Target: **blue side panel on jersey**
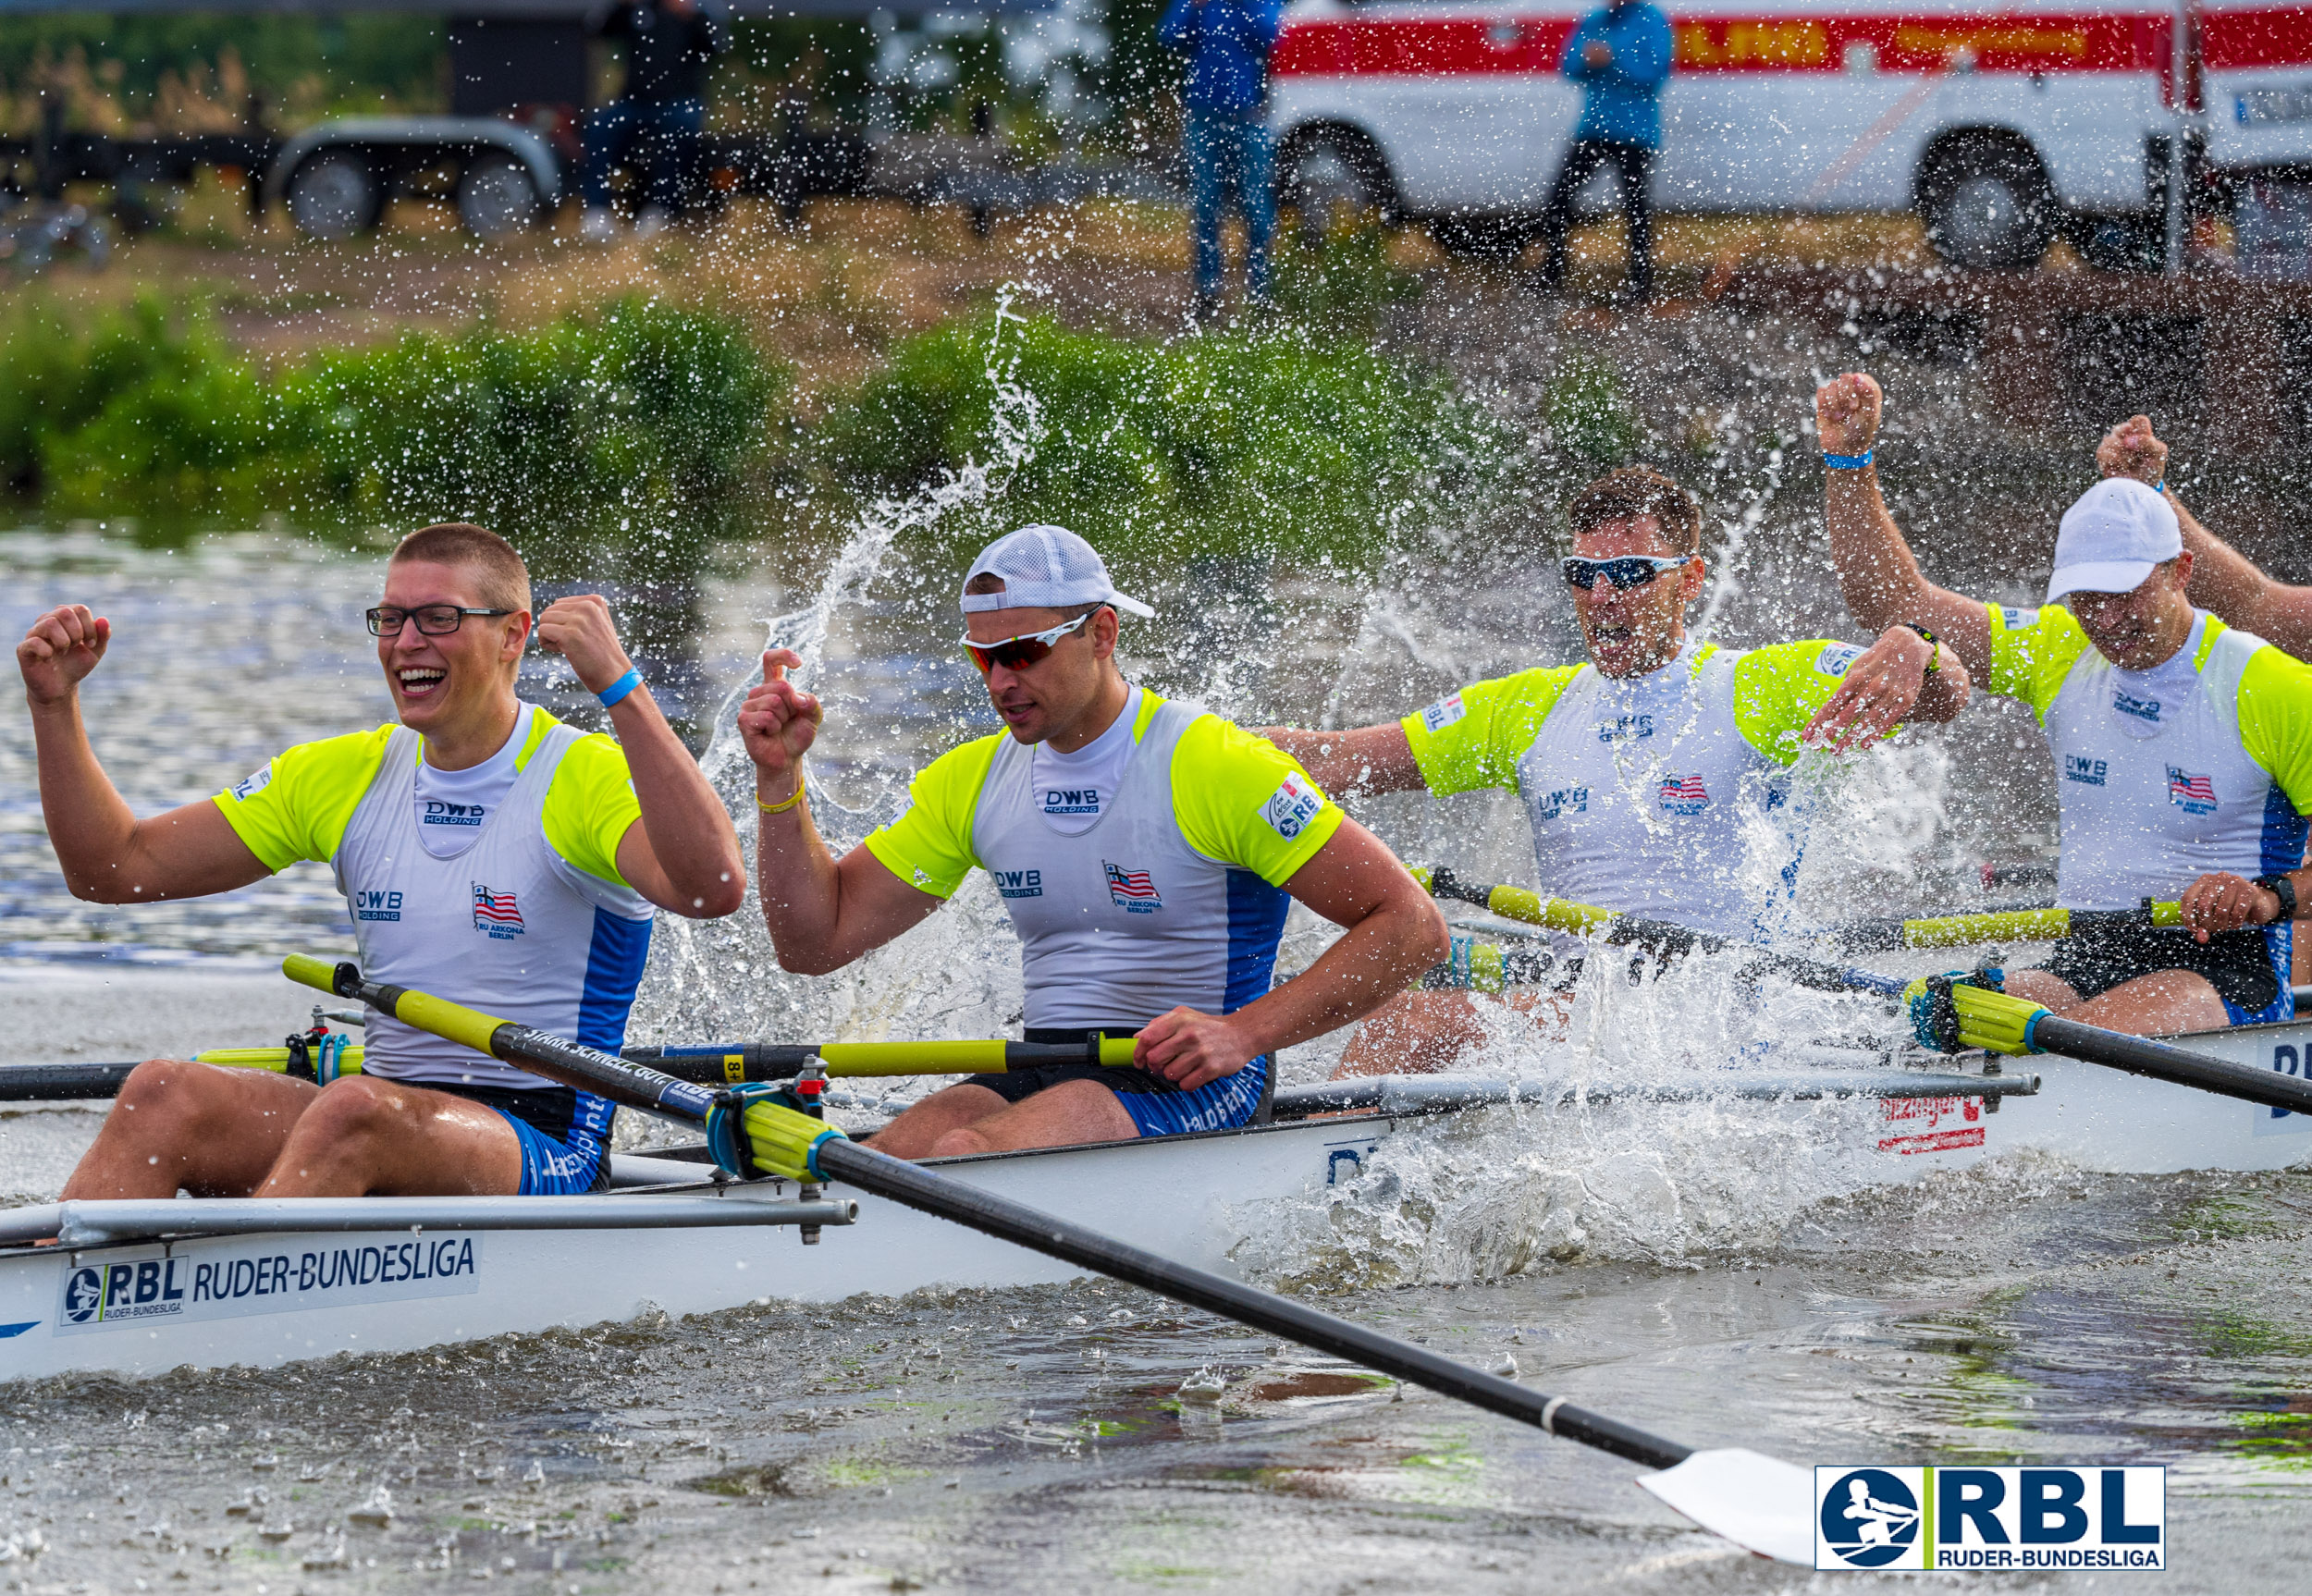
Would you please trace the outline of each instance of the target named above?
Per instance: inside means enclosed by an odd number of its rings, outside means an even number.
[[[2312,829],[2312,820],[2297,813],[2292,801],[2276,782],[2268,788],[2261,837],[2259,874],[2275,875],[2295,870],[2303,866],[2308,829]],[[2294,1018],[2292,981],[2293,925],[2279,925],[2265,932],[2268,951],[2278,976],[2281,997],[2258,1020],[2272,1021]]]
[[[2302,867],[2308,828],[2312,821],[2297,814],[2292,801],[2276,782],[2268,787],[2261,837],[2259,874],[2273,875]]]
[[[622,1048],[625,1025],[646,960],[653,922],[650,918],[629,920],[596,907],[580,1012],[576,1041],[613,1053]]]
[[[1292,898],[1285,890],[1269,884],[1254,872],[1232,868],[1226,872],[1228,942],[1226,978],[1222,1012],[1230,1013],[1266,994],[1272,985],[1274,961]]]

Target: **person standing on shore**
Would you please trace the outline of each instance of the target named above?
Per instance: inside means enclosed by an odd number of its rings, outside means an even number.
[[[1542,238],[1547,251],[1541,286],[1544,293],[1559,292],[1566,269],[1566,242],[1574,199],[1602,165],[1611,163],[1617,171],[1628,230],[1628,264],[1625,295],[1630,301],[1643,303],[1652,294],[1650,180],[1661,140],[1660,95],[1672,68],[1673,38],[1666,14],[1649,0],[1615,0],[1586,16],[1567,43],[1559,70],[1584,89],[1583,109],[1544,211]]]
[[[731,46],[723,0],[617,0],[589,17],[589,30],[601,37],[624,40],[626,78],[619,98],[588,115],[583,135],[582,237],[590,242],[609,242],[616,233],[609,184],[612,167],[633,154],[647,173],[644,203],[634,227],[639,237],[652,237],[683,210],[695,171],[704,119],[706,80],[715,59]]]
[[[1270,57],[1280,31],[1284,0],[1173,0],[1159,26],[1159,43],[1189,56],[1184,100],[1184,141],[1191,191],[1194,228],[1196,313],[1200,321],[1217,312],[1223,283],[1221,234],[1226,191],[1233,187],[1247,228],[1247,296],[1253,304],[1266,304],[1270,289],[1270,243],[1274,225],[1273,152],[1266,122]]]

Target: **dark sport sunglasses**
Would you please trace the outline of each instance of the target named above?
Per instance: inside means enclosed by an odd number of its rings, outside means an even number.
[[[966,653],[983,675],[997,664],[1015,670],[1039,663],[1051,654],[1054,645],[1063,638],[1083,627],[1099,611],[1095,609],[1077,619],[1043,631],[987,644],[978,643],[966,636],[962,642]]]
[[[1693,556],[1667,558],[1628,556],[1601,559],[1568,557],[1561,559],[1561,571],[1568,586],[1579,591],[1591,591],[1601,577],[1615,590],[1623,591],[1650,583],[1663,573],[1684,566]]]

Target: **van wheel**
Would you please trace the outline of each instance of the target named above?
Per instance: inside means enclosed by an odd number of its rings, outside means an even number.
[[[538,190],[527,168],[520,161],[501,151],[486,151],[470,161],[460,178],[455,195],[456,209],[463,226],[480,239],[492,240],[534,226],[543,208]]]
[[[1324,127],[1297,130],[1287,138],[1277,163],[1277,194],[1280,210],[1292,212],[1297,235],[1307,247],[1321,247],[1327,238],[1356,228],[1371,217],[1386,227],[1397,222],[1393,185],[1380,153],[1365,136],[1345,128]]]
[[[301,234],[320,241],[339,241],[368,231],[376,227],[383,209],[383,187],[367,161],[356,152],[342,149],[320,153],[300,164],[286,186],[285,200],[291,221]]]
[[[1920,203],[1931,245],[1945,261],[1962,267],[1990,270],[2023,270],[2036,265],[2059,231],[2060,207],[2042,166],[2032,153],[2002,141],[1976,140],[1955,142],[1937,153],[1920,183]]]

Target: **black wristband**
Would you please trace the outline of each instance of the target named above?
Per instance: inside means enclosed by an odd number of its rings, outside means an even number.
[[[2283,873],[2257,878],[2254,884],[2275,894],[2280,899],[2280,911],[2274,923],[2291,922],[2296,917],[2298,903],[2297,896],[2291,876]]]
[[[1925,627],[1913,622],[1904,621],[1900,624],[1913,632],[1930,645],[1930,657],[1925,668],[1925,674],[1935,674],[1939,669],[1939,640],[1936,633]]]

